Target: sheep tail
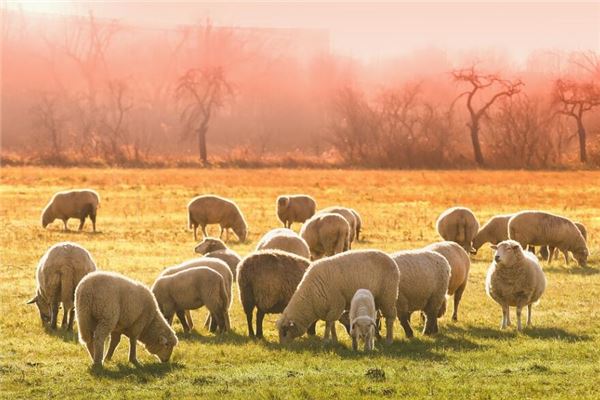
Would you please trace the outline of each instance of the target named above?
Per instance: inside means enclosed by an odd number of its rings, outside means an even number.
[[[458,229],[457,242],[462,243],[464,243],[466,240],[465,223],[462,222],[458,224]]]
[[[227,295],[227,291],[226,289],[224,280],[222,280],[221,285],[221,287],[219,291],[219,295],[223,309],[223,314],[224,330],[229,332],[230,328],[230,324],[228,308],[229,308],[229,296]]]

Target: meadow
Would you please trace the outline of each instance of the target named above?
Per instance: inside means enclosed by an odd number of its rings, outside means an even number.
[[[595,399],[600,397],[600,197],[600,172],[448,171],[400,171],[165,169],[157,170],[6,167],[0,171],[0,297],[0,398],[9,398],[257,398],[276,399],[299,398],[445,398],[498,399],[504,398]],[[235,200],[247,218],[251,232],[246,243],[231,241],[230,246],[244,256],[250,252],[262,234],[280,224],[274,212],[276,195],[287,193],[307,193],[315,197],[320,208],[341,203],[359,210],[364,221],[363,238],[354,248],[377,248],[387,251],[416,248],[439,239],[434,228],[435,219],[445,208],[460,204],[471,208],[482,224],[492,215],[526,209],[541,209],[559,213],[584,223],[588,227],[590,252],[589,269],[563,263],[562,257],[550,264],[542,263],[549,284],[533,315],[534,326],[520,333],[500,330],[501,310],[484,292],[484,277],[493,252],[486,245],[472,259],[473,264],[457,323],[451,322],[448,313],[440,321],[440,335],[426,338],[419,332],[409,341],[396,321],[394,345],[386,347],[379,344],[373,354],[352,353],[348,336],[339,328],[341,343],[335,346],[323,344],[320,338],[302,337],[289,346],[279,346],[275,325],[276,315],[265,317],[265,341],[248,339],[245,320],[236,292],[231,312],[233,331],[218,337],[202,329],[185,335],[177,321],[174,326],[180,341],[169,364],[161,364],[141,347],[137,352],[142,365],[139,369],[127,362],[127,341],[122,341],[113,358],[100,373],[90,368],[91,361],[74,334],[44,330],[35,307],[24,305],[35,290],[34,272],[37,262],[49,246],[60,241],[77,241],[91,252],[100,269],[120,272],[150,285],[164,267],[194,257],[192,233],[187,229],[186,204],[193,195],[215,193]],[[54,192],[75,187],[95,188],[101,195],[97,233],[92,235],[89,220],[83,232],[63,232],[60,220],[43,230],[40,223],[40,212]],[[196,322],[202,319],[206,310],[193,311]],[[421,329],[420,319],[413,315],[413,325]],[[319,323],[318,333],[321,337],[324,327]],[[78,224],[72,220],[70,226],[74,231]],[[208,231],[218,235],[216,225]]]

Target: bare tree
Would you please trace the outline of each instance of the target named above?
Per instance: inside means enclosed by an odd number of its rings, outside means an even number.
[[[473,65],[472,67],[453,71],[452,74],[456,82],[468,84],[471,88],[460,94],[457,99],[463,96],[467,97],[466,104],[470,117],[470,121],[467,125],[469,129],[476,163],[480,166],[485,165],[479,137],[481,118],[486,116],[489,108],[499,99],[503,97],[510,97],[520,92],[523,85],[522,80],[510,80],[502,79],[498,74],[484,74],[477,71]],[[479,93],[493,90],[492,95],[486,99],[481,100],[479,106],[476,105],[476,98]]]
[[[178,79],[178,84],[176,88],[176,96],[179,102],[184,104],[181,113],[181,117],[184,122],[185,126],[184,136],[188,136],[195,131],[197,136],[199,149],[199,154],[201,161],[205,164],[208,162],[207,157],[207,152],[206,137],[209,127],[210,120],[214,113],[224,106],[229,98],[233,98],[233,89],[226,77],[223,68],[219,66],[198,69],[194,68],[190,69]]]
[[[105,160],[114,159],[122,161],[126,158],[122,148],[127,144],[127,115],[133,106],[132,100],[127,99],[127,87],[124,81],[114,80],[108,83],[107,88],[107,104],[104,108],[104,114],[101,121],[101,125],[103,133],[100,139],[103,146]]]
[[[62,140],[65,118],[59,111],[59,102],[57,96],[49,93],[43,93],[38,104],[32,108],[33,118],[33,126],[41,130],[43,139],[49,141],[52,158],[59,158],[62,153]]]

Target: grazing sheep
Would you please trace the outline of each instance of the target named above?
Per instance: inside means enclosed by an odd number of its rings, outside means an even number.
[[[337,342],[337,336],[335,328],[335,321],[339,319],[344,310],[349,310],[352,298],[358,289],[369,289],[374,296],[376,308],[380,310],[386,321],[387,334],[386,339],[388,343],[392,343],[393,333],[393,325],[396,314],[396,301],[400,277],[397,266],[393,260],[385,253],[375,250],[357,250],[343,253],[314,262],[308,269],[277,323],[281,343],[286,343],[303,334],[311,324],[320,319],[326,321],[325,334],[324,338],[327,342],[331,333],[333,342]]]
[[[452,318],[453,321],[457,321],[458,311],[459,304],[467,284],[470,267],[470,260],[469,256],[464,249],[455,242],[446,241],[430,244],[423,249],[433,251],[442,255],[449,263],[451,271],[447,294],[449,296],[454,296],[454,308]]]
[[[538,211],[524,211],[516,214],[509,220],[508,229],[510,239],[518,241],[524,249],[527,245],[538,246],[536,245],[558,248],[565,256],[565,263],[568,263],[568,251],[572,252],[573,256],[581,267],[586,267],[589,253],[584,237],[578,228],[570,219],[546,212]]]
[[[202,257],[190,260],[189,260],[178,265],[166,268],[159,276],[160,277],[172,275],[181,271],[196,267],[206,267],[215,271],[221,275],[224,281],[227,295],[229,300],[228,303],[228,309],[231,303],[233,276],[230,269],[224,261],[215,258]],[[206,320],[205,325],[211,332],[215,332],[217,327],[214,319],[209,315]],[[185,314],[187,324],[191,330],[194,326],[190,311],[186,309]]]
[[[309,260],[287,252],[276,250],[263,250],[247,256],[240,264],[238,270],[238,280],[240,300],[247,318],[248,331],[250,338],[255,336],[252,323],[254,308],[257,308],[256,323],[256,337],[263,338],[263,319],[265,315],[283,312],[310,264]],[[316,333],[314,324],[308,328],[310,334]]]
[[[362,230],[362,220],[360,214],[354,209],[350,209],[350,210],[353,214],[356,222],[355,227],[355,237],[356,241],[360,241],[360,234]]]
[[[436,252],[425,250],[398,251],[391,255],[398,267],[401,278],[399,282],[398,297],[396,305],[398,317],[407,337],[412,339],[413,331],[410,325],[410,317],[413,312],[419,310],[423,312],[426,318],[426,322],[423,333],[427,335],[432,335],[438,333],[438,326],[437,319],[445,314],[446,304],[446,297],[451,271],[449,263],[443,256]]]
[[[350,321],[350,334],[352,338],[352,346],[354,351],[358,350],[358,340],[363,339],[365,343],[364,350],[369,351],[374,348],[374,341],[376,334],[376,324],[377,312],[373,295],[368,289],[358,289],[351,300],[349,315]]]
[[[316,206],[316,201],[311,197],[307,195],[282,195],[277,198],[276,203],[276,212],[279,219],[284,225],[285,228],[291,228],[293,222],[298,222],[303,223],[315,214]]]
[[[521,319],[522,307],[528,306],[527,326],[531,326],[532,305],[539,300],[545,289],[546,279],[535,255],[525,251],[517,241],[507,240],[491,247],[496,250],[493,261],[488,270],[485,284],[487,294],[501,306],[503,314],[501,328],[505,329],[510,323],[509,307],[513,306],[517,308],[517,330],[522,330]]]
[[[271,249],[277,249],[295,254],[305,258],[310,258],[310,250],[308,245],[305,240],[293,231],[286,228],[278,228],[270,231],[263,236],[257,245],[256,250]]]
[[[163,363],[168,361],[178,341],[174,331],[167,323],[159,311],[157,301],[151,292],[145,285],[115,273],[98,271],[89,274],[81,280],[75,291],[75,308],[77,316],[79,336],[80,342],[86,346],[95,366],[101,366],[104,360],[104,341],[110,334],[110,344],[105,359],[110,361],[123,333],[130,339],[129,361],[137,366],[136,345],[138,340],[143,343],[148,351],[157,356]]]
[[[238,253],[228,248],[223,241],[217,238],[208,237],[203,239],[203,241],[197,244],[194,249],[195,253],[201,254],[207,257],[219,259],[225,262],[229,267],[233,276],[233,280],[235,281],[237,276],[237,266],[241,260],[241,258]]]
[[[63,312],[62,327],[72,330],[75,311],[74,306],[75,288],[85,275],[96,270],[96,265],[88,251],[76,243],[62,242],[56,244],[49,248],[39,261],[36,271],[36,280],[37,284],[36,295],[26,304],[36,304],[38,308],[42,322],[49,323],[52,329],[56,329],[59,306],[62,302]]]
[[[83,189],[79,190],[72,190],[55,193],[50,201],[43,210],[41,220],[43,228],[45,228],[56,219],[62,219],[64,226],[64,230],[68,231],[67,221],[71,218],[76,218],[80,220],[80,224],[78,230],[81,231],[88,216],[92,222],[93,232],[96,232],[96,220],[97,210],[99,206],[99,196],[97,192],[89,189]]]
[[[554,247],[542,246],[540,249],[540,254],[542,259],[546,260],[550,263],[553,257],[557,257],[556,252],[556,248]],[[587,228],[582,223],[578,222],[573,222],[578,229],[587,243]],[[568,254],[566,254],[564,258],[568,258]]]
[[[221,240],[224,232],[226,232],[226,242],[229,235],[229,227],[233,230],[240,242],[245,242],[247,235],[247,224],[239,208],[233,201],[214,195],[202,195],[194,198],[188,204],[188,222],[189,228],[193,230],[194,236],[194,240],[197,240],[197,229],[199,225],[202,229],[203,237],[207,237],[206,229],[206,225],[213,224],[219,224],[221,228],[220,236]]]
[[[159,308],[170,325],[172,323],[174,315],[177,314],[185,332],[189,332],[190,328],[185,320],[185,310],[197,309],[203,306],[207,307],[211,316],[220,332],[228,331],[230,327],[229,316],[228,312],[230,297],[227,292],[224,279],[219,273],[212,269],[205,267],[193,267],[178,272],[174,274],[160,277],[155,281],[151,289],[156,298]]]
[[[491,217],[479,230],[473,240],[473,247],[476,253],[482,245],[486,243],[497,244],[505,240],[508,240],[508,220],[515,214],[507,214],[505,215],[499,215]]]
[[[319,213],[304,223],[300,231],[300,236],[305,240],[309,247],[312,261],[326,256],[330,256],[345,251],[349,249],[349,236],[350,228],[345,218],[337,214],[329,213]]]
[[[470,209],[462,207],[454,207],[446,210],[440,215],[436,223],[437,231],[444,240],[456,242],[460,245],[469,253],[473,253],[474,251],[472,244],[473,239],[479,230],[479,224],[476,218]]]
[[[317,215],[328,213],[337,214],[343,217],[347,222],[349,226],[349,250],[351,247],[351,245],[355,238],[357,222],[354,212],[350,209],[345,207],[337,206],[333,206],[321,210],[317,212]]]

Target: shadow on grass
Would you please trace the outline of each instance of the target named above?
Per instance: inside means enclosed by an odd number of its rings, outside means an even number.
[[[67,343],[78,344],[78,337],[77,333],[73,330],[69,331],[59,326],[55,329],[51,329],[47,324],[43,326],[45,331],[48,335],[58,338],[62,339],[62,340]]]
[[[220,333],[211,333],[207,331],[201,333],[195,330],[188,333],[178,332],[177,335],[180,340],[187,341],[197,342],[208,345],[234,344],[239,345],[245,344],[256,340],[244,335],[236,332],[232,330],[226,333],[218,334]]]
[[[521,333],[517,332],[516,327],[514,324],[507,329],[503,330],[499,328],[478,326],[474,325],[467,325],[465,328],[456,326],[449,327],[449,331],[457,333],[461,332],[466,335],[484,339],[511,339],[516,337],[520,334],[533,338],[539,339],[558,340],[568,342],[588,341],[592,339],[589,335],[585,335],[573,333],[560,328],[542,327],[524,327]]]
[[[90,367],[89,370],[92,375],[98,377],[102,377],[116,380],[133,377],[141,383],[145,383],[154,379],[162,377],[171,372],[184,368],[183,364],[176,362],[160,363],[162,362],[154,362],[156,363],[140,364],[138,367],[130,363],[120,363],[116,364],[116,370],[104,367]]]
[[[571,267],[563,265],[562,266],[558,265],[546,265],[541,266],[544,272],[551,273],[563,274],[582,275],[584,276],[600,274],[600,269],[588,267],[584,267],[576,266]]]

